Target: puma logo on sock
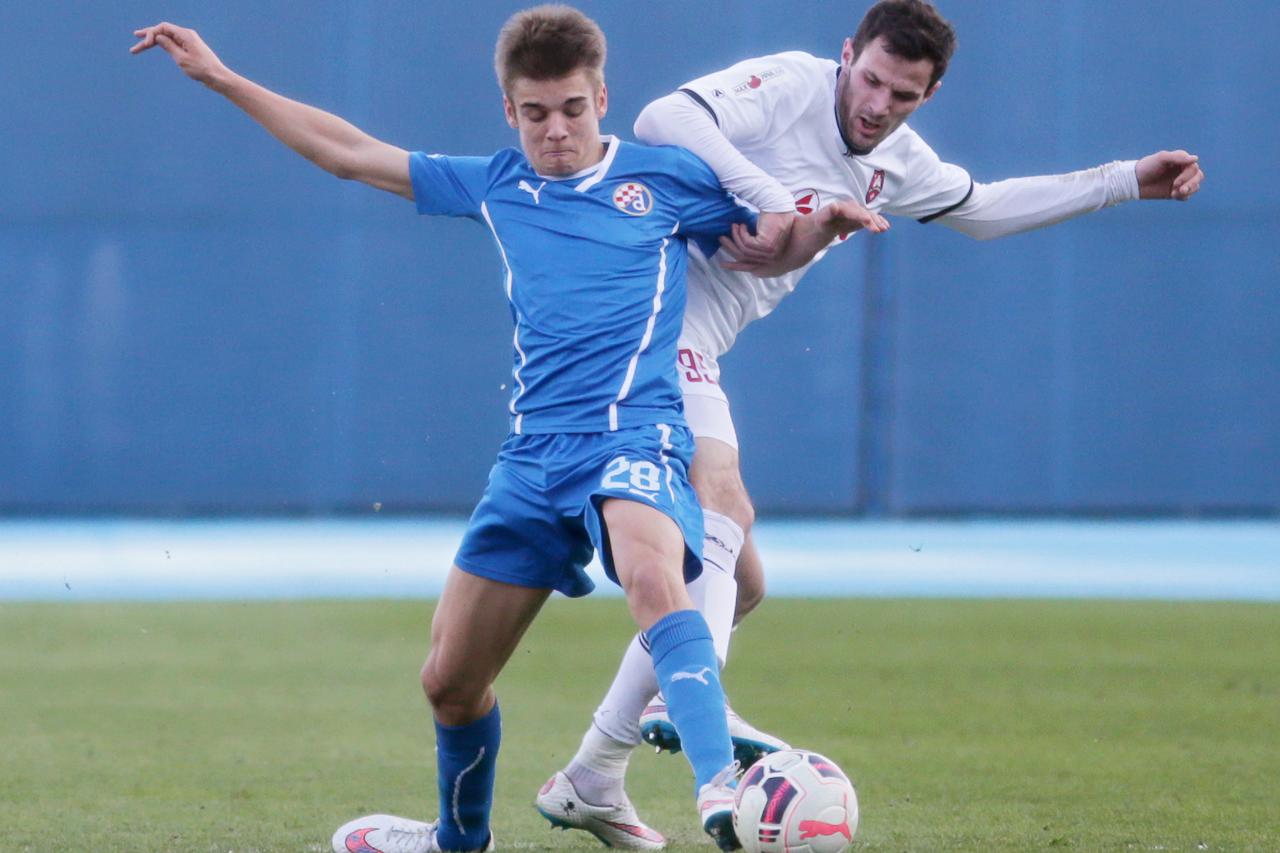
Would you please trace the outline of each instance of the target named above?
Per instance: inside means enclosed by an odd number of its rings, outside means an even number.
[[[706,675],[712,672],[711,668],[703,666],[700,670],[693,672],[680,671],[673,674],[669,681],[673,683],[680,680],[692,679],[696,680],[706,686],[710,686],[706,679]]]

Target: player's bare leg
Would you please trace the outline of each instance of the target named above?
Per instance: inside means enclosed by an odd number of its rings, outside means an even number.
[[[431,647],[421,672],[422,685],[437,721],[448,726],[459,726],[473,722],[491,711],[496,701],[491,687],[551,591],[507,584],[470,574],[454,566],[450,572],[432,621]]]
[[[755,543],[753,533],[748,530],[736,564],[735,577],[737,584],[736,604],[733,621],[735,627],[764,600],[766,586],[763,563]]]
[[[739,451],[736,447],[719,439],[699,436],[696,440],[696,450],[690,470],[690,480],[704,509],[709,509],[731,518],[745,533],[749,531],[755,520],[755,511],[740,473]]]
[[[445,850],[493,850],[493,838],[488,826],[501,725],[493,684],[551,591],[517,586],[469,574],[453,566],[432,621],[431,648],[421,672],[421,681],[436,721],[440,822],[425,822],[388,815],[372,815],[349,822],[334,833],[333,848],[340,853],[369,847],[427,853]]]
[[[602,513],[608,533],[609,547],[618,580],[624,591],[632,618],[642,630],[646,630],[659,620],[675,611],[693,609],[683,578],[684,540],[676,523],[663,513],[638,501],[611,499],[604,502]]]

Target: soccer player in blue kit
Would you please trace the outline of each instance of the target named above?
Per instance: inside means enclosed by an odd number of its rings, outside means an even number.
[[[469,217],[489,229],[503,261],[505,289],[515,325],[511,430],[464,536],[433,619],[430,650],[420,676],[436,723],[440,819],[432,823],[378,814],[348,822],[332,837],[336,853],[420,853],[493,849],[489,820],[501,726],[493,682],[552,590],[579,597],[593,587],[583,570],[595,549],[611,579],[623,586],[631,613],[651,648],[655,670],[694,772],[700,823],[724,850],[738,847],[731,821],[733,762],[712,635],[684,588],[701,571],[702,515],[686,475],[694,445],[683,418],[674,366],[685,297],[686,240],[695,240],[710,255],[719,237],[741,246],[753,216],[724,192],[709,167],[681,148],[636,146],[599,133],[608,100],[603,78],[605,39],[594,22],[567,6],[545,6],[515,14],[502,28],[495,57],[506,116],[522,145],[487,157],[450,157],[410,152],[373,138],[334,115],[278,95],[228,70],[193,30],[164,23],[136,31],[135,54],[158,45],[191,77],[225,96],[284,143],[325,170],[412,199],[420,213]],[[854,204],[798,225],[784,262],[799,267],[839,233],[884,223]]]

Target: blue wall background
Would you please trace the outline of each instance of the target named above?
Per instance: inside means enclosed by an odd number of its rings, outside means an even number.
[[[196,27],[231,67],[281,92],[333,111],[401,146],[467,154],[513,144],[489,65],[494,35],[517,2],[234,3],[167,2],[22,4],[6,11],[0,46],[0,512],[324,512],[357,509],[464,509],[476,500],[505,427],[510,323],[489,238],[471,223],[420,219],[404,201],[330,178],[286,150],[228,104],[182,76],[161,53],[130,57],[131,30],[163,18]],[[855,239],[832,253],[770,320],[750,328],[723,363],[743,442],[745,475],[762,511],[908,514],[938,512],[1274,513],[1280,505],[1280,98],[1275,93],[1280,9],[1270,3],[942,0],[962,43],[940,94],[911,121],[946,159],[965,165],[978,180],[1065,171],[1179,146],[1201,153],[1209,181],[1191,205],[1135,203],[1038,233],[987,243],[900,219],[882,240]],[[684,80],[753,54],[793,48],[834,56],[862,13],[863,4],[619,2],[582,2],[610,36],[611,110],[604,129],[626,135],[639,108]]]

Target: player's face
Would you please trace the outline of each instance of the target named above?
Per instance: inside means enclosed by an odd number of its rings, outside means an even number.
[[[928,59],[907,60],[886,51],[881,37],[868,44],[855,59],[851,39],[846,39],[842,52],[842,67],[837,92],[837,106],[846,141],[855,154],[868,154],[935,93],[940,83],[929,86],[934,64]]]
[[[504,97],[504,107],[509,124],[519,131],[522,148],[537,173],[552,176],[570,175],[595,165],[604,157],[598,124],[607,111],[607,90],[602,82],[597,86],[588,72],[580,69],[565,77],[551,80],[533,80],[518,77]]]

